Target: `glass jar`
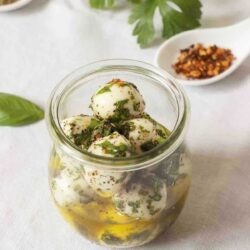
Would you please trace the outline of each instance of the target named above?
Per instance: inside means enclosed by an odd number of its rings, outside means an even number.
[[[190,164],[184,152],[183,142],[188,122],[189,114],[188,101],[181,87],[176,84],[172,78],[163,71],[148,64],[130,60],[108,60],[98,62],[82,67],[66,77],[54,90],[49,101],[46,118],[49,131],[53,140],[54,146],[51,153],[49,165],[49,184],[55,203],[65,220],[75,227],[84,237],[101,245],[112,247],[133,247],[145,244],[153,240],[176,220],[184,205],[191,181]],[[94,155],[75,146],[64,134],[60,125],[60,121],[71,116],[81,114],[90,114],[89,106],[91,97],[99,87],[114,78],[118,78],[135,84],[144,98],[146,105],[146,112],[158,122],[168,128],[171,132],[166,141],[151,150],[140,155],[123,158],[110,158]]]

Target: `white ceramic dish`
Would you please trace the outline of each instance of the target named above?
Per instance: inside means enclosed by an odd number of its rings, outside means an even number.
[[[173,37],[164,42],[157,52],[155,59],[155,64],[159,67],[165,70],[178,80],[178,82],[184,85],[188,85],[197,86],[211,84],[216,82],[224,78],[234,72],[249,55],[250,53],[250,18],[249,18],[239,23],[231,26],[221,28],[199,29],[184,32]],[[215,44],[220,47],[227,48],[231,49],[236,58],[231,67],[222,73],[217,76],[211,78],[199,80],[186,79],[180,75],[176,74],[172,66],[176,61],[181,49],[188,48],[191,44],[195,44],[200,42],[206,46]]]
[[[0,5],[0,12],[6,12],[15,10],[21,8],[31,2],[33,0],[19,0],[16,2],[4,5]]]

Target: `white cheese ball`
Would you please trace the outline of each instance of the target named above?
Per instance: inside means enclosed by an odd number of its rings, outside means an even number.
[[[116,172],[112,171],[104,170],[89,168],[85,167],[85,179],[89,186],[99,195],[103,197],[111,197],[114,193],[118,192],[121,188],[130,178],[130,174],[128,173]]]
[[[60,172],[60,173],[51,180],[51,188],[53,196],[56,202],[59,206],[65,207],[78,204],[85,203],[89,202],[94,196],[95,194],[93,190],[92,190],[85,180],[84,175],[84,170],[80,168],[68,167],[64,167]]]
[[[68,154],[58,147],[57,149],[56,147],[56,153],[58,158],[60,162],[59,165],[60,163],[60,168],[66,168],[64,167],[75,168],[80,168],[84,167],[83,163],[77,159],[76,159]]]
[[[156,129],[158,136],[159,137],[163,139],[163,140],[168,138],[171,133],[168,129],[161,124],[160,123],[156,123]]]
[[[145,108],[145,103],[142,96],[134,85],[130,83],[119,80],[120,79],[115,79],[98,90],[96,94],[92,97],[91,101],[91,105],[93,112],[95,116],[101,119],[108,119],[112,121],[116,121],[128,119],[133,118],[140,116],[143,112]]]
[[[155,124],[149,120],[144,118],[137,118],[128,121],[124,123],[124,127],[126,136],[129,140],[134,148],[135,152],[139,154],[145,151],[141,146],[146,143],[149,142],[149,143],[153,143],[155,142],[157,146],[157,133]]]
[[[122,135],[121,135],[117,132],[113,132],[112,134],[104,137],[97,140],[91,144],[88,150],[90,153],[102,156],[109,157],[129,157],[131,154],[131,145],[129,141]]]
[[[122,184],[126,183],[130,179],[130,174],[121,172],[117,172],[105,170],[96,169],[85,167],[85,178],[87,182],[99,195],[103,196],[108,197],[112,196],[112,194],[117,192],[120,188]],[[115,132],[110,135],[102,138],[92,143],[88,150],[90,152],[97,155],[109,157],[128,157],[131,155],[130,150],[131,150],[131,146],[128,140],[123,136],[116,132]]]
[[[149,174],[139,182],[130,184],[127,188],[124,188],[118,193],[113,196],[113,201],[115,205],[117,210],[121,213],[132,217],[142,219],[149,220],[158,216],[159,216],[162,211],[166,208],[167,204],[167,188],[164,182],[157,178],[154,174]]]
[[[62,122],[61,120],[61,125],[62,129],[67,137],[78,146],[84,144],[84,140],[90,139],[91,135],[91,131],[93,131],[95,127],[99,124],[98,120],[92,117],[85,115],[78,115],[63,120]]]
[[[156,131],[158,135],[158,140],[160,143],[164,141],[164,140],[168,138],[171,133],[167,128],[160,123],[158,122],[149,115],[150,114],[144,113],[142,117],[150,121],[155,125]]]

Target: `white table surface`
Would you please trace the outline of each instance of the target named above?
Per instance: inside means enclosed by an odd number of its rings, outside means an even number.
[[[156,250],[173,249],[250,249],[250,113],[250,59],[249,57],[233,75],[217,84],[205,87],[187,88],[192,108],[192,117],[187,138],[187,144],[191,153],[193,165],[193,184],[185,208],[176,223],[156,241],[139,249],[152,249]],[[131,35],[131,28],[126,22],[128,12],[125,7],[113,12],[96,12],[78,5],[76,0],[69,1],[57,0],[34,0],[30,5],[18,11],[0,15],[0,91],[9,92],[24,96],[45,107],[47,98],[57,82],[74,69],[92,61],[109,58],[131,58],[153,63],[154,55],[160,43],[156,41],[151,48],[141,50]],[[47,164],[51,141],[48,135],[44,121],[27,127],[17,128],[0,127],[0,249],[7,250],[17,249],[24,250],[34,249],[57,250],[93,250],[106,249],[88,242],[75,232],[62,219],[51,201],[47,181]],[[203,0],[203,27],[220,26],[233,23],[250,16],[250,2],[245,0],[229,0],[225,1],[211,0]]]

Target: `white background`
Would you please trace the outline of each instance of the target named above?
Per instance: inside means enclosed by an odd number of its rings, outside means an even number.
[[[193,184],[184,210],[175,224],[162,236],[152,243],[138,249],[250,249],[250,129],[250,57],[244,63],[232,76],[214,85],[203,87],[187,88],[192,108],[192,116],[187,139],[187,144],[192,155],[193,167]],[[78,4],[76,0],[72,0],[73,4],[68,1],[58,0],[34,0],[30,5],[18,11],[0,15],[0,91],[12,93],[26,97],[45,107],[47,98],[54,87],[63,77],[77,67],[96,60],[111,58],[127,58],[136,59],[152,63],[155,53],[161,42],[159,38],[150,48],[141,50],[131,35],[131,27],[126,23],[128,12],[126,8],[121,7],[113,12],[96,12]],[[30,126],[19,128],[0,127],[0,249],[9,250],[16,249],[21,250],[38,249],[54,250],[106,249],[87,242],[64,222],[51,201],[47,181],[47,164],[51,141],[48,135],[44,121]],[[250,2],[246,0],[203,0],[203,27],[221,26],[242,20],[250,15]]]

